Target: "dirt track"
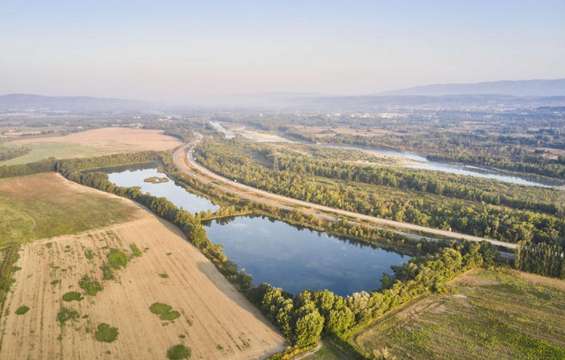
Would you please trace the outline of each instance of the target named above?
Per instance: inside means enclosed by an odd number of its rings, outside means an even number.
[[[174,154],[174,162],[178,169],[191,176],[196,177],[201,181],[214,185],[221,191],[235,194],[242,198],[280,208],[292,209],[315,215],[325,219],[343,216],[381,226],[393,228],[410,232],[416,232],[432,237],[437,236],[477,242],[486,241],[498,246],[513,250],[517,248],[515,244],[448,231],[384,219],[329,207],[271,193],[236,182],[219,175],[209,170],[195,161],[192,155],[193,148],[203,137],[198,134],[196,140],[191,143],[177,149]]]
[[[182,343],[192,349],[192,359],[250,359],[263,358],[283,348],[284,340],[263,317],[217,270],[214,265],[186,240],[176,227],[157,218],[141,209],[142,213],[136,220],[80,234],[35,241],[22,247],[17,265],[22,269],[16,273],[16,281],[6,303],[4,314],[0,319],[0,359],[165,359],[166,350],[171,346]],[[116,271],[117,280],[102,280],[100,268],[110,248],[119,248],[129,254],[132,242],[142,249],[143,255],[132,259],[125,269]],[[94,297],[87,296],[82,301],[62,302],[62,295],[69,291],[81,291],[77,282],[86,273],[102,281],[104,289]],[[162,321],[148,310],[150,305],[156,302],[167,303],[182,314],[175,322]],[[97,342],[93,336],[93,331],[100,322],[105,322],[120,329],[118,339],[112,343]],[[61,305],[77,310],[81,316],[79,320],[60,326],[56,317]],[[25,315],[15,315],[15,310],[23,304],[31,308]],[[85,249],[91,249],[95,255],[89,261],[85,254]]]

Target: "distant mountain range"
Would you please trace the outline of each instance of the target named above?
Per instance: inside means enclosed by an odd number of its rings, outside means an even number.
[[[381,93],[377,95],[396,96],[405,96],[409,95],[432,96],[461,95],[503,95],[523,97],[542,97],[565,96],[565,79],[553,79],[549,80],[533,80],[499,81],[471,83],[436,84],[420,86]]]
[[[140,110],[148,107],[149,104],[141,101],[110,98],[104,98],[80,96],[46,96],[30,94],[8,94],[6,95],[0,95],[0,110],[5,111],[30,111],[35,110],[50,111],[87,112],[108,112],[117,111]]]

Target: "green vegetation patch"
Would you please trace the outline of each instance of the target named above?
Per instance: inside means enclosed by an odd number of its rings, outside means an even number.
[[[63,295],[63,300],[67,302],[75,301],[79,301],[83,300],[83,297],[81,293],[75,291],[71,291],[66,293]]]
[[[102,272],[103,276],[103,280],[110,280],[114,279],[114,274],[112,268],[106,263],[104,263],[101,267]]]
[[[68,143],[50,143],[47,142],[43,143],[36,143],[25,145],[29,150],[23,156],[19,156],[5,161],[0,162],[0,166],[5,165],[15,165],[28,163],[46,159],[52,157],[59,159],[67,158],[99,156],[105,152],[103,149],[99,149],[92,147],[83,145]]]
[[[137,257],[139,257],[143,255],[142,251],[141,251],[135,243],[131,243],[129,246],[132,253],[132,256]]]
[[[105,195],[88,192],[79,192],[55,175],[47,173],[27,176],[0,179],[0,244],[0,248],[33,240],[77,233],[128,220],[135,208],[126,204],[118,199],[109,198]]]
[[[93,253],[92,249],[85,249],[84,252],[85,258],[88,260],[92,260],[94,257],[94,251]]]
[[[535,285],[517,277],[516,273],[499,271],[483,271],[475,275],[468,276],[461,282],[451,287],[447,294],[435,295],[415,303],[409,308],[386,317],[367,330],[354,338],[355,343],[368,354],[386,350],[398,358],[423,359],[435,358],[482,359],[565,359],[565,290],[543,285]]]
[[[84,290],[86,294],[90,296],[94,296],[99,292],[103,290],[103,288],[100,282],[94,279],[87,275],[85,275],[80,279],[79,284],[80,288]]]
[[[25,305],[21,305],[20,308],[19,306],[15,312],[15,314],[19,315],[23,315],[27,313],[30,309],[29,307]]]
[[[104,323],[102,323],[97,326],[97,328],[95,332],[95,339],[98,341],[103,342],[107,342],[109,343],[115,341],[117,338],[119,333],[118,328],[110,326],[111,325]]]
[[[154,314],[158,315],[161,320],[167,320],[171,321],[176,319],[180,317],[180,313],[172,308],[170,305],[161,303],[153,303],[150,307],[150,311]]]
[[[178,344],[171,347],[167,350],[167,358],[170,360],[178,360],[189,359],[191,356],[191,349],[182,344]]]
[[[73,309],[64,307],[63,308],[62,306],[57,315],[57,320],[61,326],[65,325],[66,322],[70,320],[73,321],[79,319],[80,315],[79,312]]]
[[[107,261],[109,265],[112,269],[118,269],[125,268],[127,265],[129,260],[127,254],[121,250],[113,248],[112,248],[107,255]]]

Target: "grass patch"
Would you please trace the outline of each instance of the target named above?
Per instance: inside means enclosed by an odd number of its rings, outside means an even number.
[[[111,325],[104,323],[102,323],[97,326],[97,328],[95,332],[95,339],[98,341],[103,342],[107,342],[109,343],[115,341],[117,338],[119,333],[118,328],[110,326]]]
[[[109,198],[102,194],[78,191],[58,176],[52,173],[44,173],[34,175],[0,179],[0,235],[0,248],[39,239],[77,233],[92,229],[126,221],[130,218],[135,208],[117,199]]]
[[[16,309],[15,314],[19,315],[23,315],[27,313],[30,309],[29,307],[25,305],[22,305]]]
[[[57,315],[57,320],[62,327],[68,321],[73,321],[79,319],[80,315],[79,312],[73,309],[64,307],[63,308],[62,306]]]
[[[66,293],[63,295],[63,300],[67,302],[75,301],[79,301],[83,300],[83,297],[81,293],[75,291],[71,291]]]
[[[129,246],[133,257],[138,257],[142,256],[143,253],[142,252],[135,243],[131,243]]]
[[[13,246],[0,251],[0,316],[1,318],[2,314],[3,306],[11,287],[15,281],[13,276],[15,267],[14,265],[17,261],[19,257],[18,251],[20,247],[16,246]]]
[[[54,157],[59,159],[81,157],[87,157],[100,156],[104,152],[93,147],[83,145],[68,143],[50,143],[46,142],[44,143],[39,143],[27,144],[25,145],[31,149],[27,154],[6,161],[0,162],[0,166],[5,165],[12,165],[23,164],[46,159],[50,157]]]
[[[171,347],[167,350],[167,358],[170,360],[178,360],[189,359],[191,356],[191,349],[182,344],[178,344]]]
[[[88,260],[92,260],[94,257],[94,251],[93,253],[92,249],[85,249],[84,252],[85,258]]]
[[[159,276],[162,278],[169,278],[169,275],[166,273],[159,273]]]
[[[101,268],[103,277],[103,280],[110,280],[114,279],[114,274],[112,268],[106,263],[105,263],[99,268]]]
[[[180,317],[180,313],[172,308],[170,305],[161,303],[153,303],[150,307],[150,311],[154,314],[158,315],[161,320],[166,320],[171,321],[176,319]]]
[[[123,252],[124,251],[118,249],[112,248],[107,255],[107,261],[109,265],[112,269],[118,269],[125,268],[127,265],[129,260],[127,254]]]
[[[433,295],[414,303],[406,309],[388,316],[353,338],[355,343],[367,354],[386,349],[397,358],[424,359],[434,358],[483,359],[565,359],[565,290],[543,285],[535,285],[517,277],[515,273],[503,271],[483,271],[467,275],[448,289],[448,294]]]
[[[80,279],[79,284],[80,288],[84,290],[86,294],[90,296],[94,296],[99,292],[103,290],[101,283],[87,275],[85,275]]]

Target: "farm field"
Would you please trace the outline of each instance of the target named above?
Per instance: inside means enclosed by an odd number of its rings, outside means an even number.
[[[191,359],[248,359],[263,358],[284,348],[284,340],[267,321],[217,270],[214,265],[186,240],[177,228],[136,207],[138,212],[133,220],[75,234],[34,241],[21,247],[14,284],[5,304],[0,321],[0,358],[12,359],[24,354],[29,358],[96,359],[165,359],[168,350],[174,346],[181,345],[191,353]]]
[[[0,179],[0,232],[2,236],[0,240],[0,249],[8,245],[27,242],[33,240],[67,234],[76,233],[103,226],[114,224],[130,220],[141,214],[140,209],[124,199],[72,183],[56,173],[43,173],[28,176]]]
[[[455,280],[446,293],[430,296],[386,317],[367,330],[353,338],[354,344],[368,354],[378,351],[387,350],[398,358],[421,359],[564,359],[565,353],[565,281],[512,271],[492,271],[482,270],[466,274]]]
[[[87,157],[98,156],[115,153],[144,151],[149,150],[159,151],[172,149],[180,145],[180,141],[172,137],[165,135],[160,130],[151,130],[127,128],[102,128],[69,134],[64,136],[38,137],[15,140],[5,145],[29,146],[32,150],[25,155],[2,162],[0,165],[12,165],[32,162],[52,157],[63,159],[64,158]]]

